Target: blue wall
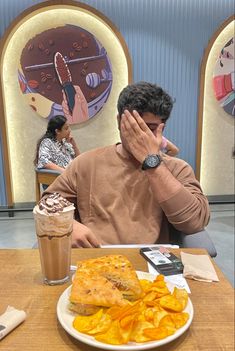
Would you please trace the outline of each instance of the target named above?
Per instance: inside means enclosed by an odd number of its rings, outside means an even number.
[[[218,28],[234,11],[234,0],[228,0],[97,0],[83,0],[82,2],[94,7],[108,17],[117,27],[126,41],[133,63],[133,81],[145,80],[159,84],[175,98],[176,102],[166,130],[165,135],[179,146],[181,151],[179,156],[184,159],[195,168],[196,159],[197,113],[199,78],[200,65],[204,50],[213,34]],[[17,17],[22,11],[31,6],[43,2],[34,0],[0,0],[0,35],[3,35],[6,29],[13,19]],[[5,198],[2,189],[4,188],[3,179],[0,179],[0,205],[4,205]],[[0,159],[0,175],[2,166]]]

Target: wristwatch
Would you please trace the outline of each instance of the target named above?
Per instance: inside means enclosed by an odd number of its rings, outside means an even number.
[[[157,154],[150,154],[152,155],[148,155],[145,159],[142,165],[142,170],[152,169],[153,168],[157,168],[160,164],[162,162],[162,158]]]

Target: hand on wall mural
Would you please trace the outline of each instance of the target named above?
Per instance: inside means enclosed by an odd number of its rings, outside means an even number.
[[[72,124],[82,122],[88,119],[87,112],[87,107],[81,106],[81,111],[76,113],[74,107],[74,85],[80,86],[87,103],[89,119],[93,117],[102,109],[108,98],[112,87],[112,77],[111,62],[103,45],[98,41],[94,35],[85,29],[68,23],[64,25],[45,30],[31,37],[26,44],[22,51],[20,59],[20,64],[18,68],[18,78],[21,90],[32,109],[45,118],[49,119],[55,115],[60,114],[69,104],[70,112],[64,112]],[[63,98],[61,88],[65,91],[67,100],[64,107],[60,105]]]
[[[224,111],[233,116],[235,116],[235,84],[234,79],[235,75],[234,66],[235,63],[234,58],[234,38],[231,38],[226,44],[224,48],[222,49],[218,59],[217,59],[213,75],[213,85],[215,96],[219,102]]]
[[[66,96],[63,90],[63,96],[62,107],[64,114],[67,119],[69,123],[69,124],[80,123],[88,120],[89,116],[88,111],[88,105],[84,95],[81,90],[79,86],[74,86],[76,92],[75,97],[75,104],[71,115],[66,97]]]

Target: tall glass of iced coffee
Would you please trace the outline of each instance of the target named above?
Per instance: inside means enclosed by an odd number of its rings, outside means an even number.
[[[33,209],[39,249],[41,265],[43,277],[45,283],[50,285],[63,284],[69,280],[71,257],[71,238],[73,225],[74,209],[74,205],[57,193],[54,193],[44,197]]]

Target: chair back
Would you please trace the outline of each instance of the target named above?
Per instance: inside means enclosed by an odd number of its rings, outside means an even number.
[[[206,229],[202,229],[201,231],[191,234],[187,234],[181,231],[176,230],[173,226],[173,225],[168,222],[167,221],[166,217],[164,216],[163,220],[163,224],[164,224],[163,228],[169,235],[168,239],[170,240],[168,242],[172,244],[176,244],[183,248],[197,248],[206,249],[208,253],[211,257],[216,257],[217,255],[217,251],[212,239]]]
[[[35,169],[36,183],[36,203],[37,201],[37,204],[41,197],[41,185],[49,185],[61,174],[59,171],[44,169]]]

